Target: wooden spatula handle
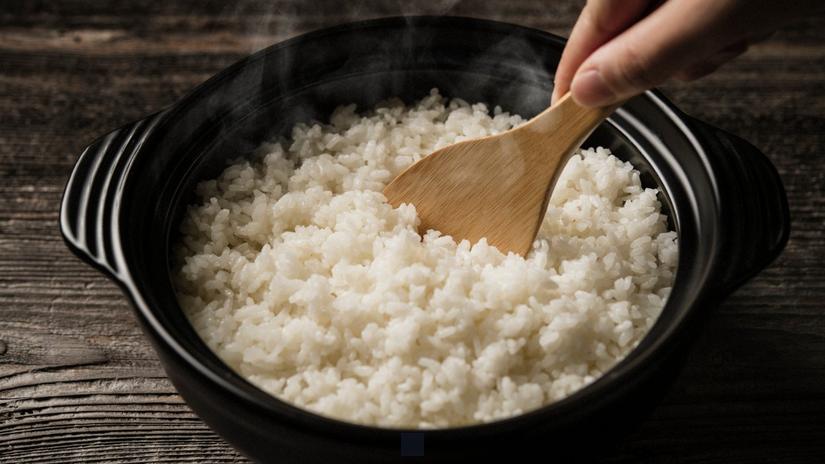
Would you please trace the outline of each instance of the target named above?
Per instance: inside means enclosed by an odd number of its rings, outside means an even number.
[[[565,153],[569,157],[577,149],[599,124],[617,108],[621,103],[607,107],[597,108],[589,108],[578,105],[568,92],[552,106],[544,111],[520,128],[518,135],[525,147],[524,153],[540,157],[539,161],[544,165],[549,165],[555,166],[567,160],[550,160],[543,156],[547,151],[539,148],[551,139],[554,146],[552,153],[557,154]]]

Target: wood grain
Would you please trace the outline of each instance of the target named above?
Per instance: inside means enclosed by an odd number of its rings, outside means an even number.
[[[353,19],[403,13],[448,13],[486,17],[567,33],[583,1],[512,0],[479,2],[370,0],[354,2],[343,8],[339,2],[174,0],[163,1],[3,0],[0,10],[0,343],[0,463],[94,462],[241,462],[245,460],[194,416],[169,384],[119,289],[68,253],[57,231],[57,207],[66,177],[80,150],[95,137],[170,104],[203,80],[251,51],[300,32]],[[825,158],[825,19],[813,18],[779,33],[700,83],[668,85],[664,91],[686,112],[744,137],[770,156],[785,181],[793,216],[793,232],[784,255],[714,312],[681,377],[662,404],[608,461],[615,463],[817,463],[825,456]]]
[[[546,213],[548,195],[567,162],[592,132],[618,105],[607,108],[587,108],[579,106],[568,93],[557,102],[520,126],[498,134],[454,143],[429,154],[403,171],[384,188],[383,192],[389,204],[396,208],[403,204],[414,204],[419,220],[419,234],[434,229],[459,241],[466,240],[473,245],[483,239],[504,253],[512,252],[525,257],[531,250]]]

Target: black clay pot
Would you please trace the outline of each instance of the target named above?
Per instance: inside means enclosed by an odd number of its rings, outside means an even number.
[[[781,252],[789,233],[788,206],[780,179],[767,158],[746,141],[686,116],[655,91],[630,100],[592,135],[586,146],[605,146],[643,171],[643,183],[661,188],[663,205],[679,235],[680,260],[672,294],[653,329],[629,356],[597,381],[562,401],[518,417],[483,425],[427,431],[366,427],[320,417],[280,401],[249,384],[220,361],[197,336],[177,305],[170,277],[170,245],[175,241],[179,220],[197,181],[217,175],[229,158],[250,151],[268,136],[287,131],[295,122],[326,118],[335,106],[356,101],[362,109],[392,95],[414,101],[436,86],[443,94],[496,105],[532,117],[549,103],[553,73],[565,41],[548,33],[507,24],[465,18],[417,17],[365,21],[310,33],[263,50],[218,74],[172,107],[96,140],[81,156],[66,187],[61,210],[61,230],[70,249],[118,283],[128,295],[169,376],[188,404],[214,429],[245,454],[259,461],[300,462],[384,462],[423,452],[426,460],[457,460],[537,451],[536,460],[546,461],[565,455],[581,457],[602,451],[640,420],[666,391],[703,319],[725,296],[772,261]]]

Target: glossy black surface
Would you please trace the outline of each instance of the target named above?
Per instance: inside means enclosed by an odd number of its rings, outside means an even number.
[[[290,406],[256,389],[227,368],[198,338],[177,306],[170,280],[170,251],[181,215],[198,180],[215,176],[230,158],[249,152],[266,138],[286,132],[295,122],[325,118],[336,105],[354,102],[365,108],[386,97],[399,96],[411,102],[437,86],[445,95],[486,102],[530,117],[548,105],[553,75],[564,41],[550,34],[506,24],[463,18],[393,18],[352,24],[308,34],[264,50],[230,67],[169,109],[97,140],[81,157],[68,183],[61,211],[61,229],[71,249],[117,281],[131,299],[176,388],[202,418],[248,456],[264,461],[351,462],[398,459],[403,431],[360,426],[327,419]],[[703,319],[702,315],[738,285],[767,265],[781,251],[789,232],[788,208],[780,180],[768,160],[747,142],[685,116],[654,92],[629,101],[585,143],[606,146],[641,170],[645,184],[663,189],[662,201],[680,237],[680,260],[674,289],[658,323],[630,356],[596,382],[561,402],[515,418],[484,425],[424,432],[427,459],[482,457],[535,447],[545,453],[599,453],[654,406],[668,385]]]

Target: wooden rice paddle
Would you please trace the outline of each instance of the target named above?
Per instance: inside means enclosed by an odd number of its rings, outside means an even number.
[[[394,208],[405,202],[414,205],[421,220],[419,230],[423,233],[432,228],[451,236],[458,242],[466,238],[472,244],[483,238],[503,252],[512,252],[525,256],[530,250],[543,219],[550,193],[565,164],[587,137],[617,106],[595,109],[578,106],[568,93],[554,105],[521,126],[500,134],[457,143],[436,151],[407,168],[384,189],[384,194]]]

